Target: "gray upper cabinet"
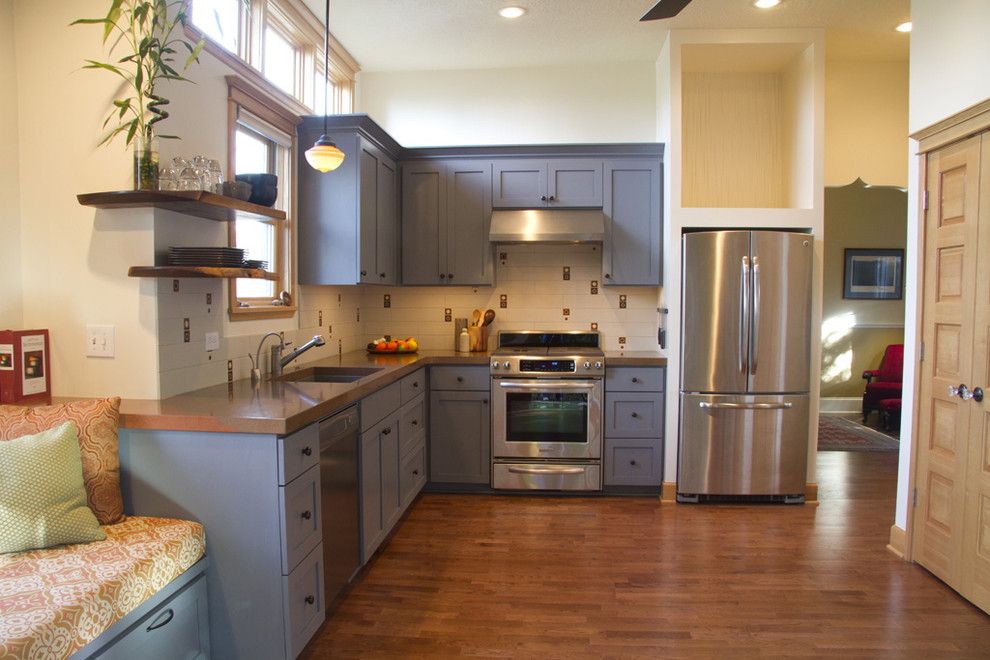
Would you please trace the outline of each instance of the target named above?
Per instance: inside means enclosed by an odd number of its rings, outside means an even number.
[[[604,169],[604,198],[605,232],[603,246],[603,277],[605,285],[641,285],[658,286],[661,282],[661,229],[662,197],[660,161],[651,159],[607,160]]]
[[[493,266],[488,236],[491,211],[491,161],[450,160],[452,161],[416,161],[404,163],[402,175],[402,283],[408,285],[491,285]]]
[[[397,284],[398,169],[394,157],[356,130],[330,131],[330,136],[346,156],[339,169],[321,174],[306,163],[301,148],[297,166],[299,282],[303,284]],[[299,126],[299,144],[312,144],[322,131],[319,125],[308,120]]]
[[[600,208],[603,202],[603,165],[601,160],[579,158],[550,160],[536,159],[511,159],[494,161],[492,172],[492,203],[495,208],[585,207]]]

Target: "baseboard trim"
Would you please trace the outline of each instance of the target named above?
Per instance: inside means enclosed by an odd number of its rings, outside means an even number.
[[[661,489],[661,501],[665,503],[676,503],[676,482],[662,482]]]
[[[885,548],[900,559],[905,559],[906,547],[906,531],[902,529],[895,524],[891,526],[890,531],[889,543]]]
[[[807,482],[805,489],[805,504],[818,504],[818,484],[815,482]]]
[[[820,399],[819,411],[825,413],[856,413],[862,411],[862,397],[824,397]]]

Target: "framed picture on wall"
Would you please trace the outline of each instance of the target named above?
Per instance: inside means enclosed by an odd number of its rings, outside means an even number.
[[[885,299],[898,300],[903,297],[903,249],[870,249],[848,248],[844,251],[845,257],[843,299]]]

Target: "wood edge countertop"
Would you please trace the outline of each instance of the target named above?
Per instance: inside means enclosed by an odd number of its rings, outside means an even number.
[[[265,380],[256,387],[247,379],[212,386],[160,400],[124,399],[121,404],[120,427],[129,429],[286,435],[317,421],[391,384],[425,366],[489,365],[490,353],[459,353],[452,350],[425,350],[412,354],[370,354],[362,350],[304,363],[279,380]],[[297,372],[328,367],[373,367],[381,370],[350,383],[328,383],[293,381],[293,375]],[[608,366],[666,366],[666,359],[651,351],[631,352],[606,352]]]

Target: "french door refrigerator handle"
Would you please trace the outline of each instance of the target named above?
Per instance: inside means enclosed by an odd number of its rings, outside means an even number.
[[[756,374],[758,363],[758,349],[759,337],[761,297],[760,272],[758,257],[754,255],[752,259],[753,283],[753,317],[751,335],[750,374]]]
[[[729,409],[752,410],[766,410],[789,409],[793,407],[792,402],[772,403],[713,403],[703,401],[699,403],[699,408],[706,409]]]
[[[749,342],[748,336],[747,311],[749,307],[749,260],[748,256],[743,256],[741,261],[740,284],[739,336],[738,357],[739,371],[745,373],[749,370],[747,362],[747,349]]]

